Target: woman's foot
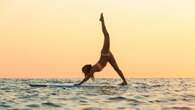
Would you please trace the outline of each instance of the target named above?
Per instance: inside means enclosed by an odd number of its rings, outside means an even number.
[[[101,13],[99,21],[100,20],[101,22],[104,21],[103,13]]]
[[[123,82],[118,85],[123,85],[121,86],[127,85],[127,82]]]

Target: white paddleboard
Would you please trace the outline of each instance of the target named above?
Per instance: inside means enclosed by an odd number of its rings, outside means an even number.
[[[79,87],[117,87],[115,86],[105,85],[101,85],[87,84],[79,85],[75,85],[72,83],[62,83],[64,84],[58,83],[31,83],[33,84],[29,84],[29,86],[34,87],[60,87],[64,88]]]

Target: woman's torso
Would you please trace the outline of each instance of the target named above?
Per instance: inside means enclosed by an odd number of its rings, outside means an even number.
[[[106,65],[112,55],[112,53],[110,52],[108,53],[101,53],[100,59],[98,61],[93,67],[96,72],[98,72],[102,70]]]

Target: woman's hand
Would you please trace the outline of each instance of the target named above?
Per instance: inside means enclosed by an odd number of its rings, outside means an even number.
[[[86,76],[85,77],[79,84],[74,84],[75,86],[79,86],[88,80],[89,80],[90,76],[88,75]]]
[[[74,84],[74,86],[80,86],[80,84]]]

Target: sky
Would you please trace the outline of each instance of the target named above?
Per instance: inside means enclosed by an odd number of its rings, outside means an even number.
[[[130,78],[149,77],[151,78],[156,77],[166,78],[173,77],[182,77],[195,78],[195,6],[195,0],[16,0],[0,0],[0,78],[62,78],[83,77],[81,70],[82,66],[86,64],[94,64],[98,61],[104,38],[101,30],[101,26],[99,20],[100,13],[104,12],[105,21],[110,35],[111,45],[111,50],[125,76]],[[102,71],[95,74],[96,77],[109,77],[114,78],[119,76],[116,73],[109,64]]]

